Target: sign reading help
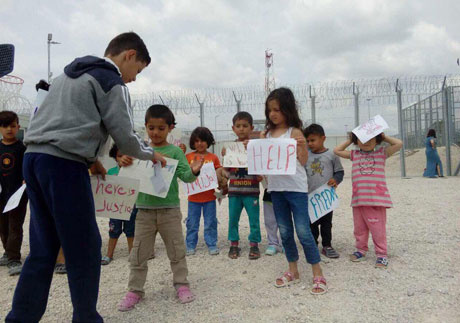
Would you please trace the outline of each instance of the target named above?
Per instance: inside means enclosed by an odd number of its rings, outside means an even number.
[[[380,115],[376,115],[365,123],[357,127],[352,131],[358,138],[362,143],[365,143],[376,136],[384,131],[384,130],[390,128],[386,122]]]
[[[146,194],[157,196],[162,198],[166,198],[173,177],[177,167],[178,161],[170,158],[165,158],[166,162],[166,166],[162,168],[154,165],[151,161],[147,161],[135,160],[131,166],[121,168],[119,174],[121,176],[140,180],[139,191]]]
[[[185,191],[187,192],[187,195],[193,195],[202,192],[217,188],[218,184],[217,175],[214,167],[214,163],[210,162],[203,165],[200,171],[200,174],[194,182],[190,183],[184,183],[185,187]]]
[[[313,223],[328,213],[339,207],[339,198],[334,188],[325,184],[313,191],[308,193],[308,210],[311,223]]]
[[[129,220],[133,208],[138,194],[139,186],[139,180],[117,176],[107,175],[105,181],[98,176],[91,176],[91,183],[95,206],[95,210],[96,216],[124,220]]]
[[[243,142],[233,142],[225,144],[225,154],[223,164],[224,167],[235,168],[244,168],[248,167],[247,160],[247,153],[245,148]]]
[[[248,174],[253,175],[259,174],[278,175],[294,175],[296,172],[297,150],[296,152],[297,144],[295,139],[283,139],[261,139],[249,140],[247,148]]]

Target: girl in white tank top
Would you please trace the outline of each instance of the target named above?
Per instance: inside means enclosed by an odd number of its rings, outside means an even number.
[[[299,256],[294,237],[294,223],[296,232],[303,249],[307,262],[312,265],[313,281],[312,294],[322,294],[327,292],[327,285],[320,266],[320,257],[317,245],[310,230],[310,220],[308,214],[308,188],[306,171],[304,167],[308,158],[306,141],[301,130],[302,124],[298,114],[294,96],[291,90],[287,88],[280,88],[271,92],[266,101],[265,107],[266,123],[266,131],[262,133],[261,138],[294,138],[297,142],[297,162],[295,175],[268,175],[268,190],[271,194],[273,206],[289,268],[282,276],[276,279],[275,287],[284,287],[299,282],[300,278],[297,263]]]

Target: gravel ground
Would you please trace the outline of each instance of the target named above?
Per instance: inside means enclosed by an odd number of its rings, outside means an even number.
[[[340,208],[334,212],[333,245],[341,255],[340,259],[332,260],[323,257],[321,264],[329,285],[329,293],[315,297],[308,292],[311,286],[311,270],[302,257],[300,263],[301,283],[288,288],[278,289],[273,286],[274,280],[288,267],[284,255],[264,256],[258,260],[248,260],[248,247],[245,239],[249,232],[247,216],[241,217],[242,257],[234,261],[227,257],[228,245],[226,240],[228,212],[227,199],[218,207],[220,256],[209,256],[201,235],[196,255],[187,258],[192,289],[197,295],[196,301],[186,305],[179,304],[175,297],[169,264],[161,238],[157,239],[156,258],[149,261],[150,268],[146,285],[146,298],[130,313],[117,312],[116,306],[125,293],[129,271],[126,240],[121,236],[113,263],[102,268],[98,309],[107,322],[228,322],[232,321],[257,322],[460,322],[460,271],[457,266],[460,262],[460,233],[459,229],[460,196],[457,190],[460,185],[460,178],[428,179],[416,177],[410,179],[388,178],[388,184],[395,208],[388,211],[389,268],[385,269],[374,269],[375,256],[372,241],[367,260],[354,264],[347,259],[354,250],[352,211],[349,206],[351,194],[351,179],[347,176],[337,191],[342,201]],[[48,306],[42,322],[70,322],[72,310],[66,276],[54,275]],[[6,267],[0,267],[0,320],[10,308],[17,277],[8,277]],[[420,174],[424,167],[424,150],[408,157],[409,174]],[[399,175],[399,159],[396,155],[388,160],[388,175]],[[108,240],[108,219],[98,219],[103,239],[103,254]],[[25,225],[26,235],[23,246],[23,255],[28,253],[28,229]],[[182,197],[182,209],[186,214],[186,198]],[[265,250],[266,242],[265,236],[260,249]],[[459,151],[455,150],[454,160],[458,161]],[[345,169],[349,172],[349,163],[344,162]]]

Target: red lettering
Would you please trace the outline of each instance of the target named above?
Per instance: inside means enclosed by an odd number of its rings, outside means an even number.
[[[109,194],[113,194],[113,191],[111,190],[112,186],[111,184],[107,184],[105,188],[105,192]]]
[[[267,165],[267,169],[269,170],[273,168],[270,168],[270,164],[273,160],[270,158],[270,154],[271,150],[273,147],[273,145],[270,145],[268,149],[268,154]]]
[[[106,202],[104,199],[103,203],[103,207],[100,209],[96,209],[96,212],[103,212],[105,210],[106,206]]]
[[[96,193],[97,195],[99,192],[100,187],[103,192],[104,187],[104,183],[100,181],[99,177],[97,175],[96,179],[97,177]]]
[[[287,154],[287,158],[286,164],[285,171],[287,171],[289,165],[290,157],[295,154],[296,147],[292,144],[289,144],[286,149]]]
[[[262,155],[262,148],[260,145],[259,150],[259,154],[256,154],[255,149],[255,147],[251,147],[253,148],[253,156],[254,170],[257,170],[256,161],[256,157],[259,157],[260,159],[260,166],[261,170],[263,166]]]
[[[280,170],[281,168],[280,166],[279,168],[280,160],[280,152],[281,148],[282,147],[278,146],[278,159],[277,166],[277,170]]]
[[[124,189],[124,188],[120,186],[117,191],[118,194],[122,196],[127,194],[127,193]]]

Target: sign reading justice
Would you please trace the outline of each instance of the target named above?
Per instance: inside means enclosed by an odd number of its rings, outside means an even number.
[[[266,174],[271,175],[293,175],[296,173],[297,147],[296,139],[278,138],[277,139],[271,138],[269,139],[259,139],[249,140],[247,147],[248,174],[253,175],[262,175]]]

